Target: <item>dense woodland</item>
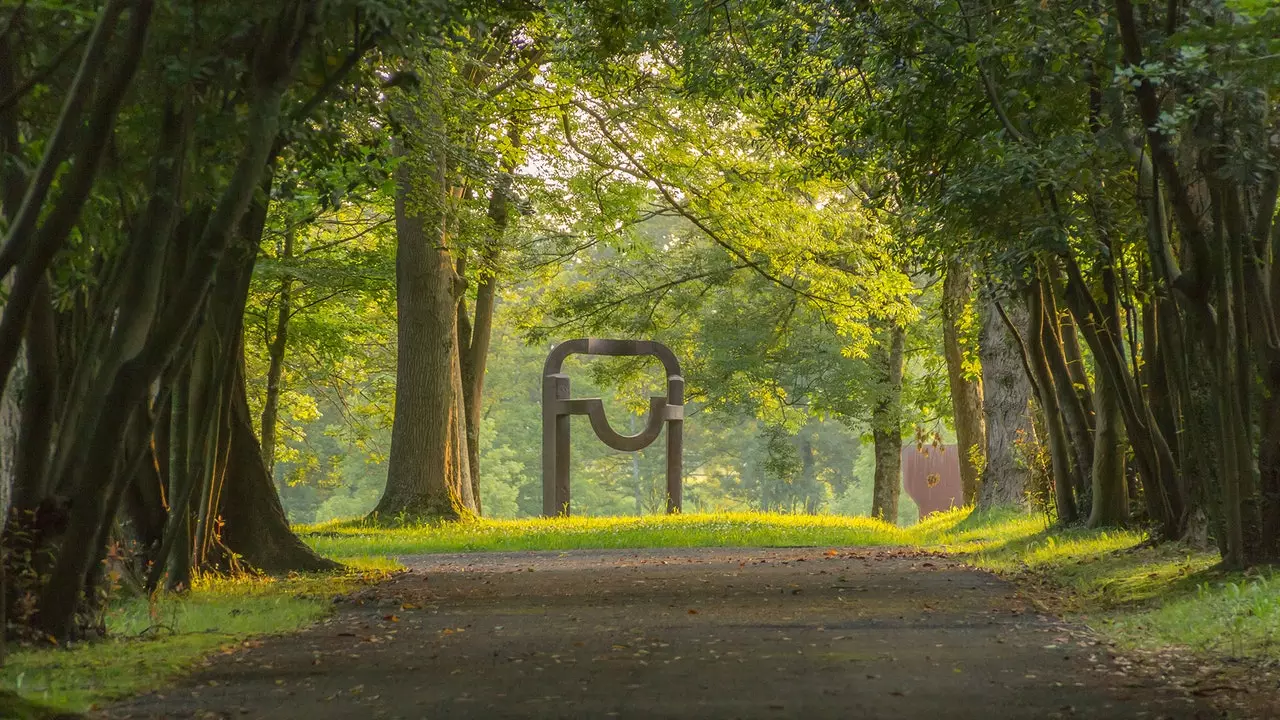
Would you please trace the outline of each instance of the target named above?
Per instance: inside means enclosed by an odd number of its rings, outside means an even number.
[[[1061,525],[1149,527],[1152,538],[1216,544],[1228,568],[1280,561],[1280,9],[1271,0],[907,0],[820,2],[285,0],[261,2],[0,0],[0,481],[8,635],[66,640],[102,633],[101,606],[117,588],[182,591],[199,572],[320,570],[331,566],[294,536],[289,523],[362,516],[381,524],[537,514],[539,507],[539,368],[551,345],[576,336],[653,338],[675,349],[688,381],[686,509],[866,513],[893,522],[914,520],[901,493],[900,449],[957,443],[966,503],[1049,513]],[[660,445],[637,456],[608,454],[582,426],[574,438],[575,513],[652,513],[663,507]],[[655,363],[601,359],[573,366],[577,393],[606,396],[615,429],[643,423],[645,396],[662,385]]]

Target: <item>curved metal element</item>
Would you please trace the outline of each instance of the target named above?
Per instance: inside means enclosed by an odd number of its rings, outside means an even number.
[[[543,375],[561,374],[564,360],[571,354],[585,354],[611,356],[655,356],[661,361],[668,376],[682,376],[680,363],[671,350],[664,345],[655,341],[578,338],[562,342],[555,346],[545,360]]]
[[[544,363],[543,390],[543,481],[544,515],[569,515],[569,450],[570,416],[587,415],[597,436],[609,447],[623,451],[636,451],[647,447],[661,434],[663,425],[667,424],[667,512],[680,512],[682,491],[683,401],[684,382],[679,362],[668,347],[653,341],[579,338],[563,342],[554,347]],[[650,410],[644,429],[636,435],[621,435],[612,429],[605,414],[602,400],[598,398],[570,399],[570,379],[562,372],[564,360],[571,354],[585,354],[615,356],[653,356],[662,362],[667,375],[667,396],[650,398]]]
[[[665,421],[664,410],[667,406],[667,398],[658,396],[650,397],[650,409],[646,424],[642,431],[634,435],[621,435],[612,429],[605,414],[602,398],[593,398],[569,400],[565,404],[569,415],[587,415],[598,438],[612,449],[623,451],[638,451],[650,445],[661,434]]]

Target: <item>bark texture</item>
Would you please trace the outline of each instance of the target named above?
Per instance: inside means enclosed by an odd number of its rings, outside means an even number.
[[[1128,489],[1125,472],[1125,441],[1123,421],[1118,394],[1105,378],[1100,378],[1094,396],[1096,425],[1093,447],[1094,452],[1091,477],[1092,489],[1092,504],[1088,522],[1089,527],[1116,526],[1125,524],[1128,517]]]
[[[876,358],[881,370],[880,395],[874,408],[872,420],[875,462],[871,516],[896,524],[898,520],[898,503],[902,487],[901,468],[902,428],[901,399],[904,367],[905,333],[902,328],[894,327],[887,331],[884,344],[876,350]]]
[[[971,271],[959,260],[951,260],[947,265],[944,283],[942,304],[944,337],[944,355],[946,361],[959,459],[964,505],[976,503],[985,444],[983,421],[983,387],[980,379],[970,377],[964,368],[965,350],[961,342],[966,311],[971,301]]]
[[[1016,340],[1005,325],[992,299],[987,299],[982,303],[979,354],[983,369],[983,382],[986,460],[978,495],[978,509],[983,510],[1006,506],[1026,507],[1031,474],[1019,454],[1019,443],[1035,441],[1029,406],[1032,389],[1022,364],[1021,354]],[[1019,302],[1007,301],[1005,310],[1014,325],[1026,329],[1026,310]]]
[[[25,381],[25,363],[19,362],[15,367],[7,384],[0,388],[0,508],[3,512],[0,516],[0,533],[7,523],[17,464],[16,460],[20,451],[19,439],[21,431],[22,408],[20,401],[20,393]]]
[[[448,223],[444,201],[445,171],[443,158],[436,157],[429,164],[432,175],[414,182],[407,161],[398,169],[396,202],[398,345],[396,399],[386,490],[372,514],[386,523],[401,517],[457,519],[475,510],[469,473],[464,471],[467,461],[457,316],[462,286],[448,243]]]

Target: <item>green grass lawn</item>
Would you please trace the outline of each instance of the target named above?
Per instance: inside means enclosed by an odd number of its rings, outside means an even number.
[[[321,554],[340,560],[346,557],[456,552],[673,547],[881,545],[907,545],[913,541],[910,531],[865,517],[788,515],[759,513],[669,515],[636,517],[485,520],[464,523],[419,525],[385,528],[358,521],[328,523],[297,528],[305,540]]]
[[[421,553],[705,546],[895,546],[920,548],[951,554],[972,565],[1000,573],[1126,647],[1153,648],[1176,646],[1211,657],[1274,657],[1280,637],[1280,574],[1220,574],[1216,554],[1176,544],[1147,547],[1143,533],[1131,531],[1050,530],[1042,517],[1014,512],[977,515],[966,509],[936,515],[905,529],[867,518],[749,513],[639,517],[505,520],[382,528],[351,522],[298,527],[304,539],[323,554],[361,569],[347,574],[279,578],[202,579],[186,596],[163,598],[153,605],[141,598],[116,602],[107,621],[113,639],[62,650],[32,649],[14,653],[0,672],[0,689],[61,709],[82,710],[93,704],[159,686],[210,655],[264,635],[290,632],[310,624],[332,610],[332,596],[386,575],[398,556]]]

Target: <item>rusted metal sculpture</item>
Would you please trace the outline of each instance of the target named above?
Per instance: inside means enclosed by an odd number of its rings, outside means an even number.
[[[682,493],[683,411],[684,384],[679,363],[670,349],[658,342],[646,341],[583,338],[566,341],[556,346],[545,361],[543,380],[543,514],[549,517],[570,515],[570,415],[587,415],[598,438],[611,448],[622,451],[638,451],[650,445],[661,433],[663,424],[667,424],[667,452],[666,475],[668,513],[680,513]],[[650,398],[650,412],[644,429],[636,435],[626,436],[618,434],[610,427],[600,398],[570,399],[570,379],[562,371],[563,361],[571,354],[618,356],[654,356],[662,362],[667,376],[667,396]]]

